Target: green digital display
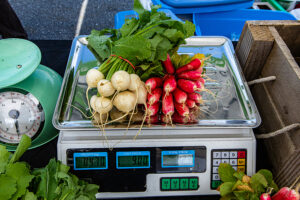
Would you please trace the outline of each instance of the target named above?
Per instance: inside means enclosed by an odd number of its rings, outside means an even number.
[[[150,154],[147,153],[149,152],[118,152],[117,155],[117,167],[118,169],[135,168],[149,168],[150,166]]]
[[[74,156],[74,169],[77,170],[81,170],[98,169],[107,169],[107,157],[106,153],[102,153],[95,152],[97,153],[75,153]]]

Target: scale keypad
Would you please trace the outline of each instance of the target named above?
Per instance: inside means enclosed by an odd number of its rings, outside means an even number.
[[[186,190],[184,191],[193,190],[197,190],[199,187],[199,181],[198,177],[165,177],[160,179],[160,185],[161,191],[181,191]]]
[[[231,150],[225,149],[227,150],[219,149],[213,149],[211,155],[212,158],[211,163],[211,189],[217,189],[218,186],[222,183],[219,176],[218,172],[218,168],[221,162],[222,163],[227,163],[231,165],[236,171],[240,171],[246,173],[246,160],[247,150],[245,149],[229,149]]]

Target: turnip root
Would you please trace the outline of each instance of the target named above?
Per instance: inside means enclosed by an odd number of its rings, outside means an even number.
[[[89,110],[91,111],[90,102],[88,98],[88,92],[91,88],[95,88],[97,87],[97,83],[101,80],[104,79],[104,75],[99,71],[96,69],[93,68],[89,70],[86,75],[86,80],[88,87],[86,91],[86,99],[88,103]]]
[[[113,104],[118,110],[128,114],[131,111],[135,108],[136,100],[136,95],[133,93],[128,91],[124,91],[116,95],[116,96],[113,101]]]
[[[114,108],[110,111],[109,115],[110,113],[110,118],[113,120],[117,120],[114,122],[119,122],[121,123],[126,121],[127,119],[127,115],[124,113],[120,111],[115,108]]]
[[[104,79],[104,75],[99,71],[98,70],[93,68],[94,69],[91,69],[87,72],[86,77],[86,81],[88,85],[88,88],[95,88],[97,87],[97,83],[102,79]]]
[[[90,100],[90,104],[93,110],[95,111],[95,102],[98,97],[96,96],[98,95],[93,95]]]
[[[102,114],[100,119],[100,114],[96,112],[93,117],[93,121],[92,122],[97,125],[101,125],[105,123],[106,120],[107,122],[108,114],[109,113]]]
[[[136,91],[139,87],[141,83],[141,80],[139,76],[135,74],[130,74],[130,83],[129,90],[132,91]]]
[[[130,75],[125,71],[118,71],[116,72],[112,75],[111,82],[114,88],[118,91],[124,91],[128,89],[130,85],[131,80],[130,79]]]
[[[106,80],[107,79],[103,79],[99,81],[97,85],[97,89],[100,95],[104,97],[108,97],[114,94],[115,93],[115,89],[110,81]]]
[[[135,92],[137,97],[137,104],[141,104],[146,105],[147,95],[147,91],[145,86],[143,82],[142,84],[140,84],[137,91]]]
[[[96,112],[101,113],[99,114],[104,114],[109,112],[112,108],[113,106],[110,99],[109,99],[105,97],[97,97],[97,99],[95,101],[95,108]]]

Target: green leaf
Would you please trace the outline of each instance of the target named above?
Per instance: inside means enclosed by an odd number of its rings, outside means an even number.
[[[265,190],[265,189],[268,185],[268,183],[266,179],[262,174],[258,173],[255,174],[251,177],[250,184],[253,189],[256,193],[260,194],[266,191]]]
[[[233,192],[237,199],[240,200],[248,200],[249,192],[245,191],[235,191]]]
[[[6,200],[10,199],[13,194],[17,191],[17,186],[16,181],[12,178],[2,174],[1,176],[0,174],[0,199],[2,200]]]
[[[87,38],[88,42],[88,45],[89,49],[93,49],[97,56],[96,57],[100,59],[100,63],[101,62],[107,58],[111,55],[111,51],[112,42],[111,40],[108,36],[104,35],[100,35],[102,36],[92,34]]]
[[[37,198],[33,192],[29,192],[27,189],[25,196],[21,199],[24,200],[37,200]]]
[[[235,177],[239,180],[242,181],[242,179],[245,174],[242,172],[236,172],[232,175]]]
[[[6,166],[8,164],[9,158],[11,154],[11,153],[7,151],[5,146],[0,145],[0,174],[5,172]]]
[[[185,34],[185,38],[187,38],[193,36],[194,36],[195,30],[195,25],[193,23],[186,20],[183,26],[184,26],[185,31],[186,30]]]
[[[278,186],[277,185],[274,181],[274,179],[270,185],[271,188],[273,188],[273,191],[276,192],[279,190]]]
[[[139,25],[139,21],[137,19],[133,18],[131,19],[126,19],[124,24],[123,25],[120,30],[122,37],[125,37],[132,34],[136,29],[137,31],[137,29]]]
[[[29,168],[27,167],[26,163],[20,162],[16,162],[18,163],[8,164],[6,172],[7,176],[11,177],[16,181],[17,185],[17,191],[13,196],[11,199],[13,200],[17,200],[17,199],[25,194],[28,186],[29,186],[29,184],[34,177],[34,176],[30,174]]]
[[[156,59],[158,60],[165,61],[167,58],[167,52],[171,50],[172,49],[172,45],[170,41],[167,39],[162,40],[159,44],[158,43],[156,54]]]
[[[235,171],[230,164],[225,163],[221,163],[218,169],[219,174],[222,181],[225,182],[235,182],[237,179],[232,175],[236,172]]]
[[[221,183],[220,190],[220,194],[221,196],[225,196],[231,193],[232,193],[232,189],[235,183],[233,182],[227,182],[222,184]]]
[[[242,181],[238,180],[237,179],[237,183],[236,181],[232,189],[233,190],[234,190],[239,186],[244,184]]]
[[[58,188],[58,183],[56,177],[56,173],[58,168],[55,159],[51,159],[46,167],[36,170],[33,171],[33,174],[37,176],[40,180],[38,184],[37,189],[36,195],[39,197],[41,197],[48,200],[52,200],[56,199],[57,195],[57,193],[55,193],[57,186]]]
[[[249,195],[251,196],[250,197],[249,200],[259,200],[259,198],[257,194],[253,193]]]
[[[151,43],[146,39],[142,37],[138,36],[132,36],[128,37],[122,38],[114,43],[113,50],[113,54],[120,56],[127,59],[128,60],[134,65],[135,65],[140,61],[146,60],[146,59],[150,58],[151,54]]]
[[[259,173],[263,175],[267,181],[268,185],[272,185],[271,184],[273,180],[273,176],[271,171],[264,169],[259,170],[257,173]]]
[[[9,162],[9,163],[13,163],[19,160],[19,159],[24,153],[31,145],[31,141],[30,137],[24,134],[23,134],[21,138],[20,142],[17,147],[17,148],[10,161]]]
[[[143,14],[144,11],[145,13],[145,10],[142,5],[140,1],[138,0],[134,0],[134,9],[133,7],[134,11],[136,11],[139,15]]]

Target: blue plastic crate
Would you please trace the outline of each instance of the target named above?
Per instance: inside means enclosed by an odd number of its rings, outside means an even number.
[[[115,29],[117,29],[121,28],[124,23],[125,23],[125,19],[134,18],[138,18],[138,14],[133,10],[128,10],[130,11],[124,11],[118,12],[115,16]],[[168,17],[170,17],[175,20],[182,21],[181,19],[180,19],[173,13],[169,10],[165,9],[161,9],[157,10],[160,11],[165,12]]]
[[[248,8],[252,7],[254,0],[152,0],[153,5],[161,5],[163,9],[167,9],[171,11],[176,14],[185,14],[202,13],[217,12],[224,11],[228,11],[237,9],[241,9]]]
[[[294,16],[286,12],[279,11],[261,10],[243,9],[239,9],[241,10],[236,10],[225,12],[205,13],[201,13],[193,14],[193,22],[196,26],[196,35],[201,36],[199,35],[206,36],[224,36],[234,41],[238,41],[244,25],[246,21],[253,20],[297,20]]]

